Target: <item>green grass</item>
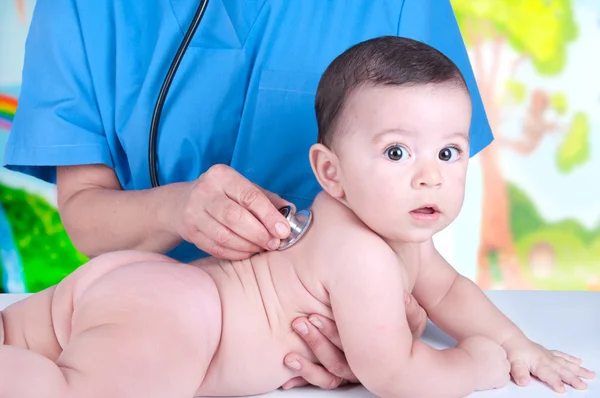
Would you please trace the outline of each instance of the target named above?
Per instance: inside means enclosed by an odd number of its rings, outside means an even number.
[[[511,206],[511,224],[517,252],[525,274],[540,288],[554,290],[587,290],[592,280],[600,277],[600,223],[596,228],[588,229],[575,220],[567,219],[552,223],[547,222],[541,217],[534,204],[523,191],[514,185],[509,183],[509,198]],[[555,269],[548,278],[537,278],[531,271],[529,260],[530,249],[539,244],[547,244],[553,248]]]
[[[71,242],[61,222],[57,209],[46,201],[43,197],[33,194],[21,189],[16,189],[0,184],[0,200],[13,230],[13,235],[23,263],[26,288],[28,292],[37,292],[57,283],[86,261],[86,257],[77,251]]]

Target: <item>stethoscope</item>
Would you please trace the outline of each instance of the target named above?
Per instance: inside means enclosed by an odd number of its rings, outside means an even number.
[[[149,137],[148,158],[150,178],[152,187],[158,187],[160,184],[158,178],[157,150],[156,148],[159,122],[166,97],[175,74],[188,47],[205,13],[208,4],[208,0],[201,0],[194,16],[187,31],[169,68],[160,90],[155,106],[151,122]],[[308,209],[299,211],[294,213],[292,206],[285,206],[278,210],[287,218],[291,230],[290,235],[286,238],[282,240],[278,250],[284,250],[295,244],[306,232],[309,228],[312,222],[312,212]]]

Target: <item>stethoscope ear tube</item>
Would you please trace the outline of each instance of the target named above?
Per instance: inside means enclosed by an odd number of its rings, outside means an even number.
[[[161,115],[165,100],[174,76],[194,34],[198,27],[207,7],[208,0],[201,0],[191,23],[170,66],[158,96],[153,113],[149,135],[148,158],[149,171],[152,187],[156,187],[160,185],[158,177],[157,141],[158,129]]]

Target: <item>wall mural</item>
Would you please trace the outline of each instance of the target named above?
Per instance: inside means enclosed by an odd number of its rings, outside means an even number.
[[[600,263],[600,209],[594,197],[597,193],[589,177],[599,176],[600,153],[598,149],[599,119],[592,121],[588,118],[599,109],[600,84],[589,84],[597,80],[587,64],[600,65],[600,54],[589,55],[589,49],[600,37],[600,4],[589,1],[544,1],[452,0],[453,6],[467,46],[495,138],[495,143],[481,153],[483,196],[476,280],[481,287],[568,289],[599,289]],[[516,159],[519,164],[506,167]]]
[[[466,202],[478,204],[468,210],[461,224],[473,226],[467,231],[479,231],[468,242],[455,245],[456,237],[447,244],[457,246],[452,265],[486,289],[549,289],[600,290],[600,205],[596,183],[600,176],[600,85],[596,76],[600,67],[600,53],[590,50],[600,42],[600,3],[593,0],[532,0],[517,2],[506,0],[451,0],[469,53],[496,141],[473,160],[471,167],[476,178],[470,178]],[[1,168],[0,176],[0,292],[36,292],[59,281],[87,260],[71,243],[61,223],[56,206],[54,186]],[[0,160],[18,103],[25,40],[35,0],[7,1],[0,3]]]

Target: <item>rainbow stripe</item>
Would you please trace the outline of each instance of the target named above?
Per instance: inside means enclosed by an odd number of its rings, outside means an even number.
[[[4,94],[0,94],[0,129],[4,129],[10,131],[14,117],[17,107],[17,98],[9,96]]]

